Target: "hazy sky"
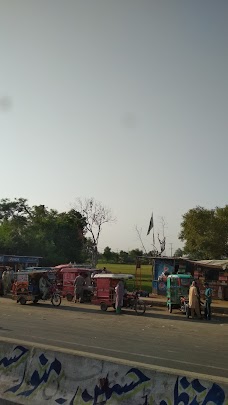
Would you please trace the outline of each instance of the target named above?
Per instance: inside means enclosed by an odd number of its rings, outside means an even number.
[[[155,230],[157,234],[161,215],[166,218],[167,254],[173,242],[173,249],[181,246],[178,237],[182,215],[189,209],[198,205],[209,207],[222,206],[228,203],[227,178],[228,124],[228,0],[21,0],[0,0],[0,99],[12,101],[9,107],[0,109],[1,163],[1,197],[23,197],[29,199],[30,204],[43,204],[59,210],[69,210],[77,197],[93,197],[111,208],[117,219],[116,224],[104,227],[100,243],[101,250],[108,245],[114,250],[141,247],[134,227],[142,228],[142,237],[147,249],[151,249],[152,235],[146,237],[150,216],[154,212]]]

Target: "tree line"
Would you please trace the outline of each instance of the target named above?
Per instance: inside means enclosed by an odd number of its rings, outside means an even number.
[[[104,250],[103,254],[98,253],[98,246],[102,228],[105,223],[114,222],[115,220],[110,209],[105,207],[100,203],[91,198],[83,200],[78,199],[77,206],[66,212],[59,212],[54,209],[49,209],[44,205],[29,206],[27,199],[22,198],[12,200],[6,199],[0,200],[0,253],[6,254],[39,256],[43,258],[40,263],[49,266],[64,263],[74,262],[79,263],[90,263],[95,267],[99,259],[106,263],[114,263],[133,264],[138,256],[142,257],[141,262],[147,264],[148,259],[142,250],[137,248],[127,252],[123,250],[115,253],[108,245]],[[222,208],[209,209],[198,207],[191,209],[183,216],[179,238],[185,245],[174,253],[177,256],[187,255],[192,260],[209,259],[222,259],[228,257],[228,205]],[[150,251],[147,256],[156,256],[156,251]]]
[[[141,250],[137,248],[131,250],[127,252],[123,250],[121,250],[117,252],[112,251],[110,247],[108,245],[104,250],[103,254],[99,254],[99,261],[104,263],[123,264],[135,264],[138,257],[139,258],[140,256],[140,262],[143,264],[148,264],[152,261],[148,258],[156,255],[156,253],[154,252],[150,252],[146,254]]]

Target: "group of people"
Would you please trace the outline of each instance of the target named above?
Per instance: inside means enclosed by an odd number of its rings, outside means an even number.
[[[197,318],[202,319],[201,310],[201,303],[200,290],[198,286],[196,281],[193,281],[190,287],[189,292],[189,307],[191,312],[191,316],[193,319],[196,313]],[[210,288],[208,283],[205,283],[205,293],[204,314],[204,318],[207,320],[211,320],[211,313],[212,293],[212,289]]]

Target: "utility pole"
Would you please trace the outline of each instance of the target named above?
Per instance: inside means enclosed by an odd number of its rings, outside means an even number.
[[[173,243],[168,243],[170,244],[171,256],[172,258],[172,249]]]

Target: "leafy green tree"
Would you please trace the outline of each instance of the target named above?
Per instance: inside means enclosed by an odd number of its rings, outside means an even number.
[[[30,217],[31,213],[31,209],[28,205],[27,200],[22,198],[16,199],[16,198],[12,201],[8,199],[2,199],[0,202],[0,220],[1,222],[5,220],[16,220],[24,222]]]
[[[119,261],[121,264],[125,264],[129,263],[129,256],[128,252],[121,250],[119,253]]]
[[[25,236],[25,230],[29,223],[31,214],[31,210],[27,203],[27,200],[22,198],[18,199],[14,199],[12,202],[8,199],[2,199],[0,202],[0,247],[1,251],[7,254],[23,254],[22,251],[27,249],[27,242]]]
[[[183,250],[180,248],[178,248],[174,253],[174,257],[182,257],[183,255]]]
[[[132,263],[133,263],[137,260],[135,259],[140,256],[140,257],[143,256],[144,252],[141,250],[136,248],[136,249],[131,250],[129,253],[129,257]]]
[[[43,260],[42,264],[49,265],[54,265],[63,262],[68,262],[73,261],[80,262],[82,259],[83,248],[85,243],[85,235],[84,237],[86,223],[81,214],[73,209],[68,212],[59,213],[55,210],[50,210],[43,205],[31,207],[28,206],[27,200],[23,199],[16,199],[12,201],[5,199],[0,201],[0,250],[6,254],[33,255],[42,256]]]
[[[179,237],[181,241],[185,242],[183,252],[193,259],[220,259],[228,256],[228,204],[224,208],[206,209],[202,207],[198,207],[191,209],[183,216],[183,220],[181,224],[181,231]]]
[[[113,252],[112,252],[110,247],[107,246],[104,250],[103,255],[104,258],[106,262],[110,263],[111,259],[112,261]]]

